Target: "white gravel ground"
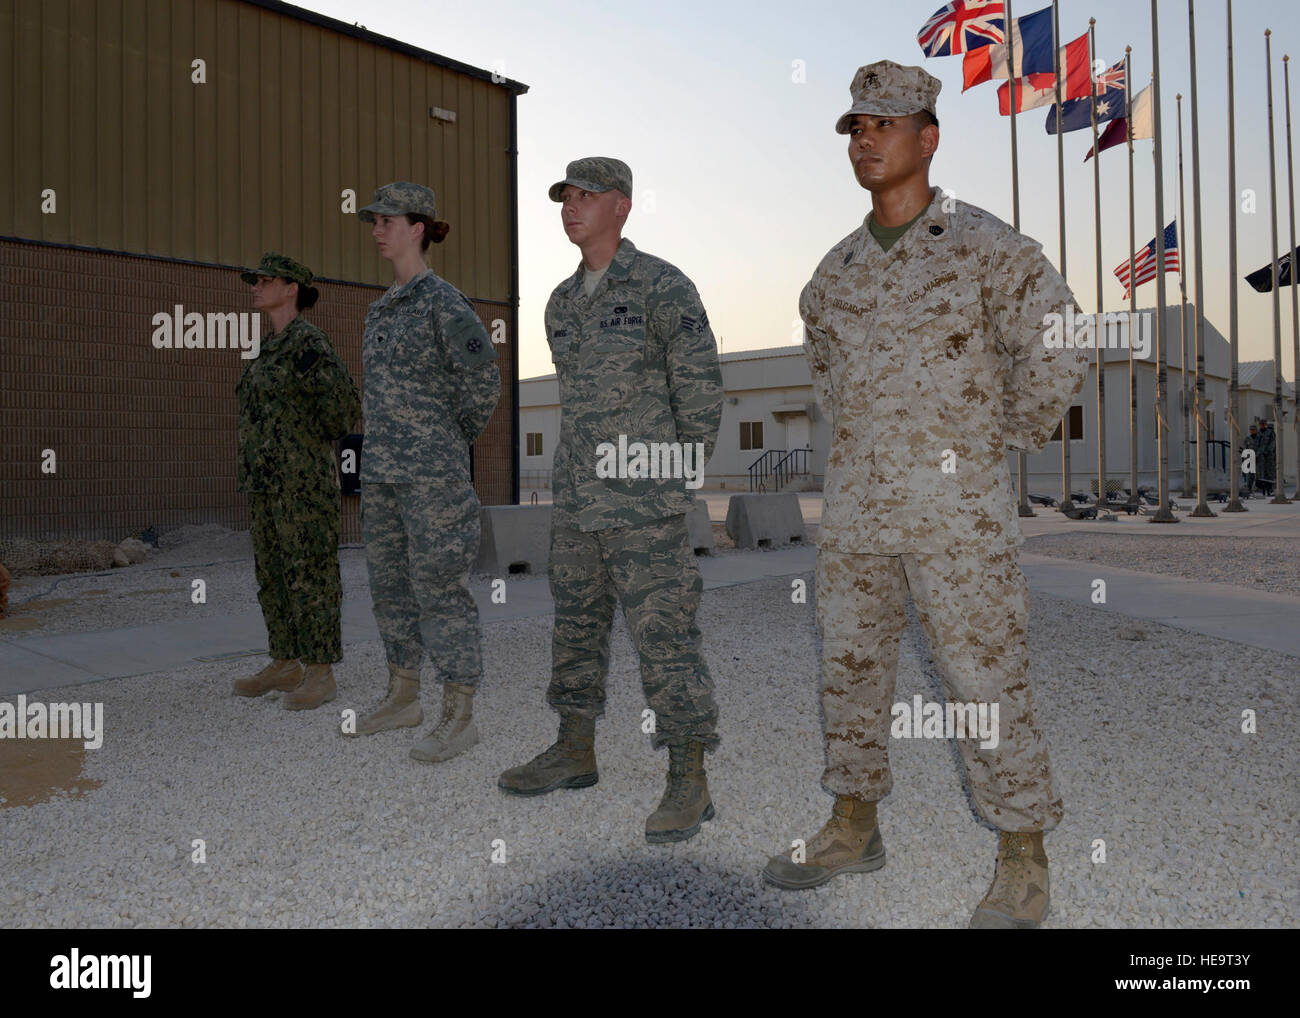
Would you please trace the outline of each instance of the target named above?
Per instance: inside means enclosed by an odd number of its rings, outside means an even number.
[[[278,708],[278,694],[254,702],[228,696],[230,680],[258,663],[214,664],[57,691],[57,698],[102,700],[107,728],[103,748],[86,753],[85,776],[104,783],[84,796],[0,811],[0,924],[7,927],[230,926],[963,926],[991,879],[997,835],[976,819],[960,780],[955,746],[922,740],[894,743],[895,791],[880,810],[889,863],[875,874],[842,876],[814,891],[782,892],[762,885],[758,872],[768,856],[812,835],[828,816],[831,799],[819,790],[822,749],[812,605],[791,605],[787,580],[710,591],[700,611],[708,658],[720,694],[722,747],[707,760],[717,816],[689,843],[647,846],[642,824],[662,792],[667,753],[653,754],[639,728],[642,701],[634,654],[619,622],[607,713],[598,726],[599,785],[531,799],[506,798],[494,786],[499,771],[530,758],[554,737],[554,716],[544,705],[552,621],[546,617],[490,624],[485,636],[486,681],[476,709],[484,743],[441,766],[415,763],[406,756],[413,730],[348,741],[336,734],[339,708],[367,706],[383,694],[380,644],[349,646],[339,673],[341,698],[319,711],[291,714]],[[1300,709],[1296,659],[1144,623],[1145,640],[1115,638],[1133,622],[1042,595],[1033,599],[1030,638],[1037,696],[1067,817],[1045,840],[1052,867],[1052,927],[1295,927],[1300,919],[1300,866],[1296,855],[1300,748],[1293,726]],[[914,623],[904,637],[897,698],[941,696]],[[1259,735],[1240,733],[1244,708],[1258,711]],[[206,840],[207,863],[189,860],[193,838]],[[1095,839],[1106,841],[1107,862],[1091,862]],[[489,861],[496,839],[505,842],[506,863]],[[427,685],[426,712],[437,701]]]
[[[1022,548],[1023,552],[1079,561],[1095,561],[1109,566],[1209,582],[1222,583],[1300,597],[1300,561],[1295,539],[1258,537],[1162,536],[1158,538],[1122,534],[1110,535],[1091,533],[1044,535],[1028,538]]]

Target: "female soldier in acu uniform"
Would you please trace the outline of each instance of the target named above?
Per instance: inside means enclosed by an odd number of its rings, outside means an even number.
[[[393,264],[395,283],[368,309],[363,344],[365,438],[362,451],[363,525],[374,611],[386,652],[390,687],[382,704],[357,720],[355,735],[420,725],[419,671],[426,649],[443,688],[441,722],[409,751],[412,759],[437,763],[461,753],[479,741],[471,705],[481,674],[481,638],[477,608],[467,578],[477,555],[480,534],[479,505],[470,473],[470,447],[486,426],[500,398],[500,379],[492,344],[469,299],[425,265],[427,247],[447,236],[449,224],[435,218],[434,193],[419,184],[396,182],[377,189],[373,203],[358,212],[370,224],[379,253]]]

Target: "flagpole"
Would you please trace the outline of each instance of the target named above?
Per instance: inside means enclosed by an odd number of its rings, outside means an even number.
[[[1186,312],[1185,257],[1181,257],[1179,271],[1180,299],[1180,331],[1182,354],[1180,388],[1182,399],[1183,445],[1183,495],[1189,497],[1193,494],[1191,487],[1188,422],[1190,397],[1187,384],[1188,370],[1186,323]],[[1181,101],[1182,96],[1180,92],[1176,97],[1178,135],[1179,223],[1185,223],[1184,190]],[[1201,447],[1198,434],[1197,449],[1199,458]]]
[[[1059,21],[1058,0],[1053,0],[1053,35],[1055,80],[1055,102],[1057,121],[1058,179],[1058,227],[1060,271],[1063,279],[1067,279],[1066,230],[1063,149],[1063,133],[1060,129],[1063,103],[1061,83]],[[1075,507],[1072,501],[1072,477],[1070,451],[1070,427],[1071,407],[1067,407],[1061,422],[1062,497],[1059,510],[1073,512]]]
[[[1295,252],[1296,248],[1295,221],[1295,199],[1293,170],[1288,55],[1283,55],[1286,108],[1286,121],[1288,176],[1288,193],[1290,197],[1290,268],[1293,321],[1293,388],[1296,397],[1293,402],[1293,419],[1297,440],[1297,482],[1296,497],[1300,499],[1300,317],[1298,317],[1297,272]],[[1279,451],[1281,444],[1281,432],[1278,433]],[[1278,483],[1280,488],[1282,481],[1279,473]]]
[[[1199,132],[1194,10],[1194,0],[1188,0],[1192,160],[1195,262],[1194,273],[1196,310],[1195,321],[1196,390],[1195,413],[1197,436],[1197,505],[1190,515],[1197,518],[1217,516],[1207,506],[1205,478],[1206,452],[1203,414],[1205,406],[1204,343],[1204,300],[1202,254],[1202,222],[1199,150]],[[1186,260],[1186,226],[1182,217],[1181,168],[1181,113],[1180,109],[1180,216],[1177,232],[1182,237],[1179,275],[1182,294],[1181,314],[1185,321],[1186,290],[1184,268]],[[1186,344],[1184,340],[1182,375],[1186,377]]]
[[[1095,42],[1095,18],[1090,18],[1088,35],[1091,102],[1090,109],[1094,171],[1094,197],[1096,308],[1093,333],[1096,356],[1097,441],[1097,471],[1098,477],[1097,520],[1103,519],[1103,510],[1109,507],[1105,475],[1105,422],[1104,345],[1102,336],[1103,276],[1101,249],[1101,219],[1097,117],[1096,59]],[[1058,119],[1058,136],[1060,124]]]
[[[1158,359],[1156,405],[1157,428],[1159,507],[1149,522],[1175,522],[1179,520],[1170,509],[1168,483],[1168,452],[1165,419],[1167,403],[1167,371],[1163,332],[1163,321],[1166,304],[1165,272],[1163,164],[1161,150],[1161,116],[1159,87],[1158,20],[1156,0],[1150,0],[1150,15],[1153,53],[1152,92],[1155,181],[1156,257],[1157,307],[1155,335]]]
[[[1264,59],[1269,85],[1269,236],[1273,242],[1273,361],[1273,431],[1282,439],[1282,296],[1281,275],[1278,271],[1278,170],[1275,160],[1273,138],[1273,39],[1273,29],[1264,29]],[[1274,441],[1273,446],[1273,473],[1275,488],[1269,502],[1270,506],[1290,506],[1291,500],[1282,489],[1282,442]]]
[[[1013,17],[1011,1],[1007,0],[1004,7],[1006,28],[1005,35],[1007,46],[1007,67],[1009,83],[1010,117],[1013,205],[1013,226],[1018,232],[1020,227],[1018,181],[1018,165],[1016,120],[1017,104],[1014,62],[1014,27],[1016,23]],[[1030,506],[1027,489],[1027,454],[1022,451],[1017,454],[1019,501],[1017,512],[1020,517],[1032,517],[1036,515]]]
[[[1130,460],[1128,505],[1140,506],[1138,491],[1137,383],[1132,338],[1136,336],[1137,316],[1135,312],[1135,231],[1132,98],[1131,81],[1131,46],[1125,47],[1126,128],[1128,161],[1128,181],[1129,273],[1128,277],[1129,317],[1129,379],[1130,397],[1129,420],[1129,452]]]
[[[1264,62],[1269,84],[1269,227],[1273,253],[1273,329],[1273,430],[1282,438],[1282,296],[1281,275],[1278,271],[1278,170],[1275,161],[1273,138],[1273,39],[1273,29],[1264,29]],[[1282,442],[1273,442],[1273,473],[1275,485],[1269,506],[1288,506],[1291,502],[1282,489]]]
[[[1239,436],[1239,361],[1238,336],[1237,224],[1238,200],[1236,185],[1234,80],[1232,46],[1232,0],[1226,0],[1227,16],[1227,97],[1229,236],[1228,248],[1230,369],[1229,413],[1229,503],[1223,512],[1247,512],[1240,500],[1239,486],[1241,470]]]

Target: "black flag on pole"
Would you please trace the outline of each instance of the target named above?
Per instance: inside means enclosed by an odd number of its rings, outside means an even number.
[[[1244,279],[1257,291],[1263,293],[1271,292],[1273,285],[1273,265],[1267,265],[1247,275]],[[1276,262],[1279,286],[1293,285],[1293,279],[1291,270],[1292,260],[1295,254],[1300,252],[1299,246],[1294,253],[1284,255]]]

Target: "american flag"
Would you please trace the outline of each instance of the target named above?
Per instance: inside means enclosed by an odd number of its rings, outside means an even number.
[[[1004,0],[954,0],[934,13],[918,33],[918,42],[927,57],[955,55],[992,44],[1004,42]]]
[[[1136,276],[1135,286],[1156,278],[1156,239],[1154,238],[1142,251],[1135,253],[1134,268]],[[1165,272],[1178,272],[1180,267],[1177,245],[1176,221],[1172,221],[1164,232],[1165,261],[1164,267]],[[1114,273],[1125,288],[1125,299],[1127,299],[1132,289],[1129,284],[1129,263],[1127,259],[1115,269]]]

